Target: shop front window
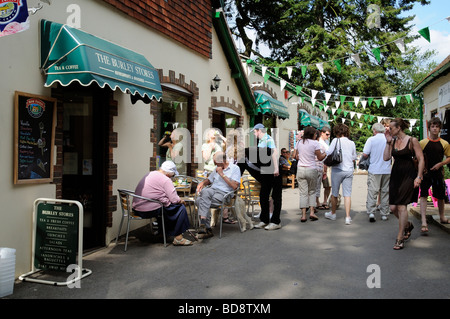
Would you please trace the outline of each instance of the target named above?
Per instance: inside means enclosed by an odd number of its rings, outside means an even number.
[[[163,162],[170,159],[176,163],[179,174],[185,174],[190,171],[190,149],[190,133],[191,129],[189,120],[191,111],[190,97],[181,93],[170,90],[164,90],[162,100],[164,102],[158,104],[157,123],[158,126],[156,130],[158,143],[157,150],[157,168]]]

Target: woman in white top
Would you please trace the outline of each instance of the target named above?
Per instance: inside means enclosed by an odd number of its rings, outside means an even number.
[[[316,130],[311,127],[307,127],[304,131],[302,139],[297,142],[296,151],[298,163],[297,166],[297,177],[300,195],[300,208],[302,211],[302,215],[301,222],[306,222],[306,211],[308,206],[310,209],[310,219],[314,221],[318,219],[314,212],[316,201],[317,169],[316,162],[316,156],[320,161],[326,156],[324,152],[322,152],[319,142],[315,138]]]
[[[334,133],[336,137],[331,143],[329,148],[327,151],[327,155],[332,154],[336,147],[342,149],[342,163],[332,167],[331,179],[332,187],[331,201],[332,205],[332,212],[325,212],[325,218],[332,220],[336,220],[336,214],[337,198],[339,195],[340,186],[342,185],[346,216],[345,222],[347,225],[351,224],[350,210],[351,206],[351,196],[354,167],[354,162],[357,158],[355,143],[348,139],[350,133],[348,125],[343,124],[339,124],[334,127]]]

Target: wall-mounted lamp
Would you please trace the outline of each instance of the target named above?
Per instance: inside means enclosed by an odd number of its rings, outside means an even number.
[[[219,87],[221,79],[220,79],[217,74],[214,79],[212,81],[211,85],[210,89],[211,87],[211,92],[215,90],[217,91]]]

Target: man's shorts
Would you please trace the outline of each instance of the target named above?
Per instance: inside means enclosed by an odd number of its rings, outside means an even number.
[[[437,171],[430,171],[426,174],[424,176],[420,186],[420,197],[428,197],[429,193],[428,191],[431,186],[432,190],[433,197],[440,200],[445,199],[445,184],[443,176],[441,170]]]

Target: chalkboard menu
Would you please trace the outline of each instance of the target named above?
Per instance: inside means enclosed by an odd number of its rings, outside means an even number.
[[[73,204],[43,203],[38,203],[36,213],[36,222],[34,264],[36,268],[44,270],[66,271],[67,265],[76,264],[76,257],[78,252],[79,236],[79,220],[80,214],[79,207]]]
[[[54,140],[56,117],[56,99],[19,92],[15,92],[15,130],[14,169],[14,184],[31,183],[46,183],[53,181],[53,160]]]

